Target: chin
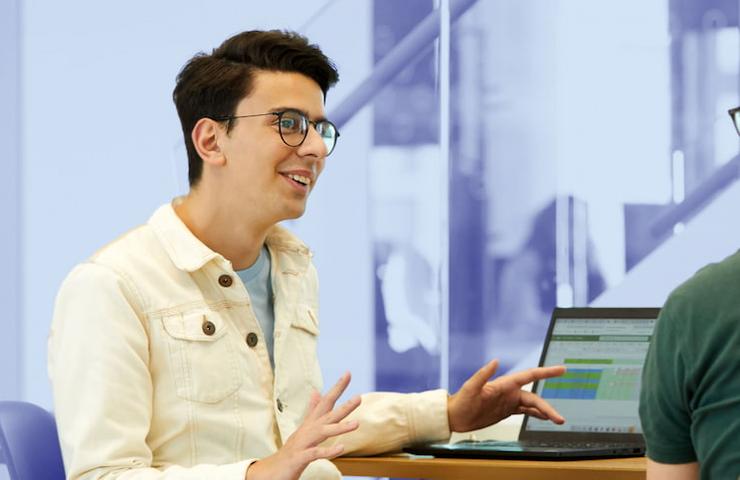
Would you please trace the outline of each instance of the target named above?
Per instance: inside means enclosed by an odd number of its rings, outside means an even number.
[[[286,212],[283,216],[283,220],[294,220],[299,218],[303,216],[306,210],[305,205],[301,208],[297,209],[292,209]]]

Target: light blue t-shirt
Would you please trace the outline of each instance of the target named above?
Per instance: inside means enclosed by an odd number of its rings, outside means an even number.
[[[270,254],[266,246],[263,246],[256,262],[248,268],[236,272],[239,276],[247,289],[252,305],[253,312],[256,316],[264,335],[264,340],[268,351],[271,364],[274,369],[274,317],[273,294],[271,280],[271,261]]]

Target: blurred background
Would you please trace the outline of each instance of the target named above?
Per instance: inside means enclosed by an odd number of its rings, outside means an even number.
[[[726,111],[738,104],[740,53],[737,0],[420,0],[227,1],[203,2],[0,0],[0,143],[4,148],[0,181],[0,263],[5,268],[0,280],[0,399],[21,399],[53,408],[46,370],[46,341],[56,290],[69,270],[104,244],[145,221],[158,206],[187,191],[187,161],[171,94],[179,68],[196,52],[208,51],[239,30],[275,28],[297,30],[319,45],[340,69],[341,83],[328,94],[327,111],[343,134],[303,217],[287,224],[313,248],[321,282],[321,361],[326,383],[350,369],[354,374],[350,393],[378,390],[411,391],[440,387],[454,389],[489,358],[501,358],[503,370],[535,366],[552,306],[660,306],[670,291],[704,264],[724,258],[740,247],[738,139]]]

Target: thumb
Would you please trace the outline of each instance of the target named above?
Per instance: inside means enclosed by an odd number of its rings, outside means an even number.
[[[497,370],[499,365],[498,359],[494,359],[482,367],[472,376],[465,382],[465,388],[474,389],[475,392],[480,391]]]

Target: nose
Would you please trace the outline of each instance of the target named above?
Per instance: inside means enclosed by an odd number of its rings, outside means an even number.
[[[314,156],[322,159],[327,156],[328,152],[327,148],[320,134],[316,130],[314,124],[309,124],[307,135],[303,143],[298,148],[297,153],[301,156]]]

